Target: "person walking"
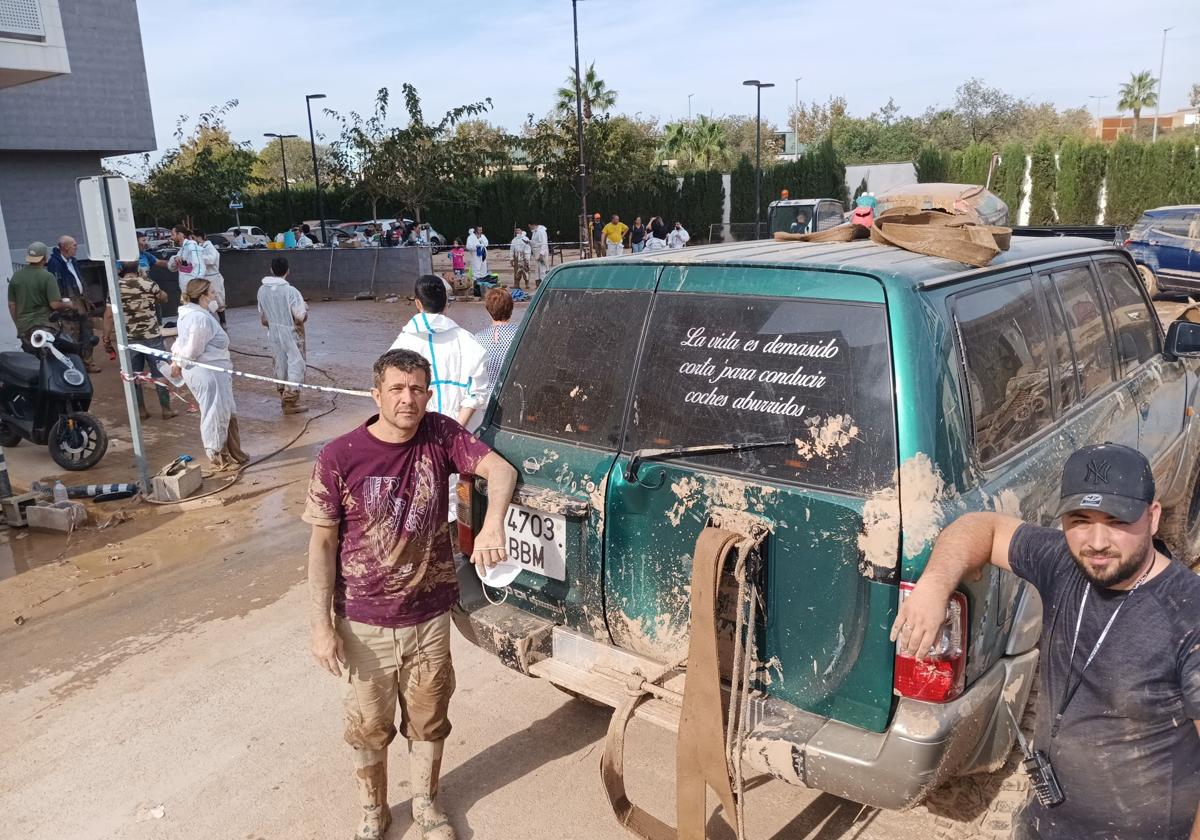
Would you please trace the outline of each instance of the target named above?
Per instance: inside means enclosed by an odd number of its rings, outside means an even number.
[[[437,800],[446,738],[453,731],[448,708],[456,683],[450,644],[451,609],[460,598],[447,519],[447,497],[433,489],[446,484],[452,473],[472,473],[487,480],[488,510],[470,559],[482,573],[506,560],[502,520],[516,486],[516,469],[453,420],[427,410],[433,394],[431,365],[423,356],[408,350],[389,350],[374,363],[372,395],[379,413],[322,448],[314,466],[302,520],[312,526],[308,555],[311,652],[320,667],[344,681],[344,740],[351,746],[360,809],[355,840],[382,840],[391,824],[388,791],[388,748],[399,732],[408,743],[412,816],[424,840],[453,840],[458,836]],[[397,703],[401,712],[398,729],[395,722]]]
[[[305,373],[305,324],[309,312],[300,292],[288,282],[289,264],[286,258],[276,257],[271,260],[271,275],[263,278],[257,296],[257,304],[261,322],[268,330],[268,338],[274,363],[274,378],[292,383],[303,383]],[[300,388],[293,386],[277,385],[283,414],[303,412],[300,402]]]
[[[514,236],[510,244],[510,262],[514,275],[514,280],[513,284],[515,288],[521,288],[524,283],[527,287],[530,263],[530,258],[532,251],[528,237],[522,228],[516,227],[514,231]]]
[[[204,264],[201,248],[192,237],[191,229],[181,225],[177,225],[172,228],[171,239],[178,249],[177,253],[168,258],[167,263],[168,270],[179,273],[179,283],[181,299],[186,295],[186,289],[192,279],[204,279],[207,270]]]
[[[31,333],[37,328],[51,329],[51,315],[70,306],[62,298],[57,279],[45,267],[50,251],[44,243],[34,241],[27,247],[25,260],[26,266],[16,271],[8,282],[8,304],[10,313],[23,349],[29,352],[35,352],[28,340]]]
[[[681,223],[676,221],[673,228],[667,235],[667,245],[669,249],[680,249],[684,248],[690,239],[690,235],[683,227]]]
[[[200,413],[201,438],[214,473],[240,467],[250,459],[241,448],[231,374],[188,363],[197,362],[222,368],[227,371],[232,369],[228,335],[221,327],[216,317],[217,300],[209,282],[202,278],[193,278],[186,286],[177,321],[178,336],[172,348],[171,377],[176,380],[181,376],[196,399]]]
[[[487,265],[487,250],[489,243],[487,237],[484,235],[482,225],[471,228],[466,244],[466,250],[471,260],[472,281],[478,281],[485,278],[489,273]]]
[[[610,257],[619,256],[623,253],[625,237],[629,230],[628,226],[621,222],[618,214],[613,214],[610,222],[602,228],[606,249],[606,255]]]
[[[544,225],[537,223],[529,222],[531,257],[530,255],[531,275],[536,289],[544,279],[549,268],[551,258],[547,231]]]
[[[965,579],[976,579],[989,563],[1029,582],[1041,596],[1043,620],[1039,654],[1040,681],[1034,745],[1066,796],[1060,804],[1043,804],[1033,795],[1023,807],[1017,838],[1111,838],[1183,840],[1200,836],[1200,579],[1155,539],[1162,514],[1149,461],[1136,449],[1109,443],[1083,447],[1068,458],[1063,469],[1058,512],[1062,530],[1035,526],[998,513],[968,513],[944,528],[915,587],[901,603],[891,633],[899,652],[923,659],[935,652],[945,624],[949,597]]]
[[[633,253],[640,253],[644,248],[647,232],[640,216],[636,217],[629,234],[630,238],[631,249]]]
[[[601,214],[598,212],[594,214],[591,227],[591,242],[592,256],[597,257],[602,257],[605,253],[603,245],[604,237],[603,233],[604,227],[602,220]]]
[[[482,398],[484,409],[498,380],[509,348],[518,331],[518,327],[510,322],[512,316],[514,304],[511,294],[504,288],[498,287],[489,290],[484,299],[485,307],[492,320],[491,326],[475,333],[474,338],[485,351],[484,363],[488,388]]]
[[[76,257],[78,246],[72,237],[64,235],[60,237],[47,262],[46,268],[56,277],[62,300],[70,304],[62,310],[60,319],[63,333],[79,344],[81,357],[88,372],[97,373],[102,369],[92,361],[94,352],[93,304],[86,293],[82,270]]]
[[[121,264],[119,272],[119,290],[127,340],[166,353],[158,316],[158,305],[168,300],[168,295],[153,281],[148,278],[138,264],[130,262]],[[145,372],[154,382],[162,418],[171,419],[177,415],[170,405],[170,395],[159,367],[162,357],[128,349],[131,372],[136,376]],[[105,310],[103,325],[103,343],[109,352],[123,352],[114,345],[115,327],[113,320],[113,311],[110,307]],[[141,381],[134,384],[139,414],[142,420],[148,420],[151,416],[145,405]]]
[[[218,302],[217,318],[222,327],[227,329],[226,320],[226,303],[225,282],[220,270],[220,253],[213,243],[209,241],[203,232],[195,231],[192,237],[200,248],[204,270],[204,278],[209,282]]]

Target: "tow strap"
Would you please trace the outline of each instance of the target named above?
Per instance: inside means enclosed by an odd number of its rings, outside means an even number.
[[[648,674],[633,673],[626,681],[627,699],[612,715],[601,763],[601,777],[616,818],[628,831],[644,840],[706,840],[707,790],[711,788],[722,805],[722,816],[739,840],[743,840],[741,753],[747,724],[750,675],[756,668],[754,637],[757,590],[749,559],[768,532],[754,528],[750,535],[710,526],[701,531],[694,553],[690,611],[689,647],[686,659],[670,663]],[[676,773],[677,829],[630,802],[625,790],[623,761],[626,730],[637,708],[652,696],[682,706],[677,736]],[[734,572],[738,585],[737,615],[731,698],[727,714],[723,707],[717,629],[718,594],[727,556],[737,550]],[[661,682],[685,663],[687,674],[684,695],[662,687]]]

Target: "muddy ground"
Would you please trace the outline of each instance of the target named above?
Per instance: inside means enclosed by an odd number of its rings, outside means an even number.
[[[349,838],[355,802],[348,751],[341,739],[339,682],[317,670],[307,651],[304,568],[308,530],[298,519],[310,464],[321,443],[363,421],[374,406],[358,397],[307,396],[308,414],[282,417],[269,385],[241,380],[235,386],[245,449],[255,458],[287,446],[281,453],[251,468],[228,490],[180,509],[122,502],[91,506],[92,522],[70,536],[0,530],[0,793],[6,836],[29,838],[247,838]],[[609,713],[507,669],[454,635],[458,682],[443,782],[445,804],[464,839],[495,840],[554,838],[625,839],[610,813],[597,774]],[[756,779],[748,796],[751,838],[927,838],[933,834],[933,818],[924,808],[905,814],[876,811],[829,795]],[[366,388],[371,364],[412,312],[408,303],[358,302],[315,304],[309,326],[309,362],[329,375],[311,372],[312,381]],[[627,761],[631,797],[663,817],[673,813],[673,737],[650,726],[634,722]],[[111,451],[86,482],[130,481],[136,476],[115,363],[103,358],[95,410],[111,431]],[[149,420],[146,435],[153,470],[185,452],[201,457],[197,416],[181,412],[173,421]],[[252,309],[229,312],[236,365],[252,372],[269,373],[265,342]],[[44,450],[25,444],[7,451],[14,485],[62,476]],[[396,819],[390,838],[418,838],[407,815],[406,767],[395,747],[390,788]],[[480,304],[456,303],[448,313],[465,326],[479,329],[489,321]],[[966,795],[958,807],[965,816],[983,804]]]

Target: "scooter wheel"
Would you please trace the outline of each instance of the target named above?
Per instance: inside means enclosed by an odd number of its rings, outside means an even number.
[[[11,448],[16,446],[21,442],[22,438],[14,428],[8,424],[0,421],[0,447]]]
[[[89,413],[75,412],[61,417],[51,428],[48,447],[52,459],[62,468],[69,471],[78,471],[87,470],[99,462],[107,450],[108,442],[107,434],[99,421]]]

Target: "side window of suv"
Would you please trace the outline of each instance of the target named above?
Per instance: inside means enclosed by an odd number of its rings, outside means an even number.
[[[1053,413],[1047,329],[1033,283],[1024,279],[957,296],[952,303],[961,341],[973,422],[975,446],[978,457],[985,463],[995,460],[1052,422]]]
[[[843,223],[843,212],[840,204],[835,202],[825,201],[820,203],[818,210],[817,223],[813,230],[823,230],[838,226]]]
[[[1141,285],[1129,266],[1123,261],[1108,259],[1096,263],[1101,285],[1111,302],[1111,308],[1116,338],[1117,355],[1122,375],[1126,375],[1160,352],[1160,338],[1159,327],[1155,316],[1143,294]]]
[[[1079,397],[1081,401],[1114,382],[1114,355],[1104,311],[1105,306],[1088,265],[1077,265],[1050,273],[1051,284],[1061,302],[1073,353],[1073,361],[1062,360],[1065,366],[1073,363],[1080,388]]]

